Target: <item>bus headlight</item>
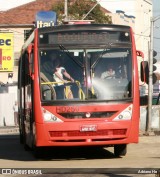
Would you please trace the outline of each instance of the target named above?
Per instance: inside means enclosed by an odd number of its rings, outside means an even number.
[[[55,115],[44,109],[43,108],[43,113],[44,121],[47,122],[57,122],[55,123],[60,122],[64,122],[62,120],[55,116]]]
[[[130,120],[132,117],[132,105],[129,106],[124,110],[117,116],[112,120]]]
[[[126,119],[125,120],[131,119],[131,113],[129,111],[125,111],[117,117],[120,119],[124,119],[122,120]]]

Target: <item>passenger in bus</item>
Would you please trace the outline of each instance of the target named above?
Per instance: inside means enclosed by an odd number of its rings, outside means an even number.
[[[58,56],[54,53],[52,54],[50,54],[48,58],[44,58],[44,60],[41,64],[41,72],[43,72],[46,77],[47,77],[48,81],[53,82],[53,73],[55,66],[54,67],[54,62],[57,57]]]
[[[115,78],[115,72],[113,68],[113,64],[108,64],[107,69],[107,70],[102,73],[101,76],[102,79],[110,79]]]
[[[53,75],[53,79],[54,79],[56,83],[52,85],[55,87],[55,88],[57,99],[64,99],[65,95],[66,97],[67,98],[71,98],[69,99],[73,98],[73,96],[72,91],[71,91],[69,86],[65,85],[70,82],[68,81],[74,82],[74,80],[66,70],[65,68],[61,66],[59,58],[58,60],[57,58],[54,62],[55,70],[54,68]],[[67,95],[66,93],[67,91]]]
[[[41,82],[44,83],[48,83],[44,85],[42,85],[42,93],[43,99],[48,100],[56,99],[55,87],[52,86],[54,85],[56,81],[53,77],[53,72],[54,72],[56,67],[55,65],[57,58],[59,58],[58,54],[56,53],[51,53],[51,54],[44,56],[46,57],[41,58],[41,68],[40,66],[41,72],[40,71],[41,77]]]

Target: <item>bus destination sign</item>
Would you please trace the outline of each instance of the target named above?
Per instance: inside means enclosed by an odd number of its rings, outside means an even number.
[[[108,33],[103,33],[87,32],[80,32],[74,33],[74,32],[72,33],[60,33],[53,35],[54,34],[49,35],[49,44],[56,44],[54,43],[61,44],[69,44],[67,43],[72,44],[73,42],[73,44],[77,43],[81,44],[85,44],[98,42],[105,43],[108,41],[109,41],[109,37]]]
[[[57,45],[70,44],[103,44],[110,43],[115,42],[113,43],[124,42],[130,42],[130,36],[128,32],[121,32],[117,31],[113,32],[108,31],[102,32],[96,31],[90,32],[92,31],[82,31],[84,32],[76,31],[74,32],[72,31],[68,32],[58,32],[40,35],[40,41],[39,39],[40,44],[53,44]]]

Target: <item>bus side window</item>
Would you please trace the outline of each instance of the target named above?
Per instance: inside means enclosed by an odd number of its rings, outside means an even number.
[[[29,65],[28,55],[26,52],[25,57],[25,69],[24,67],[25,71],[25,86],[29,84],[30,82],[30,78]]]

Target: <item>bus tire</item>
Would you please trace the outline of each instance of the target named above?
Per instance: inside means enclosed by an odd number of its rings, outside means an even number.
[[[30,151],[31,150],[29,146],[25,143],[24,142],[24,147],[25,151]]]
[[[19,138],[20,144],[23,144],[24,143],[23,136],[22,126],[23,125],[19,124]]]
[[[20,129],[19,131],[20,133],[19,134],[20,144],[23,144],[24,142],[23,137],[23,135]]]
[[[24,138],[23,139],[24,143],[24,147],[25,151],[30,151],[31,149],[27,143],[26,138],[26,134],[24,129]]]
[[[19,118],[19,138],[20,144],[23,144],[24,143],[24,139],[23,128],[21,118]]]
[[[117,145],[114,145],[114,155],[118,157],[121,156],[125,156],[127,152],[127,144],[121,144]]]
[[[24,147],[25,151],[31,151],[31,148],[27,145],[26,140],[26,136],[24,139]]]

